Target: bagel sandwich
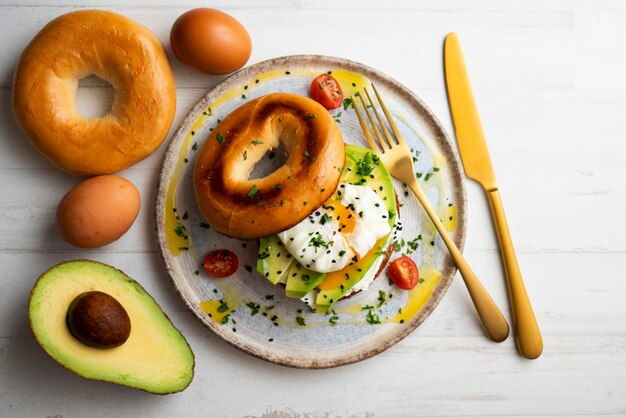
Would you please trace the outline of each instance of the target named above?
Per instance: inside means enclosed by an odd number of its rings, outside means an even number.
[[[345,145],[345,163],[337,186],[332,194],[320,207],[312,208],[310,212],[301,222],[281,232],[260,239],[257,269],[271,284],[284,284],[287,297],[299,298],[311,308],[326,311],[335,303],[367,288],[382,271],[392,253],[397,233],[401,230],[397,200],[390,173],[372,150],[355,145]]]

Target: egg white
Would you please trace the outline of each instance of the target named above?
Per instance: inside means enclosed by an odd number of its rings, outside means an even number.
[[[299,263],[310,270],[325,273],[341,270],[352,261],[362,258],[374,247],[377,241],[391,232],[389,224],[388,213],[383,201],[370,187],[341,183],[335,195],[298,224],[287,230],[277,234],[287,250]]]

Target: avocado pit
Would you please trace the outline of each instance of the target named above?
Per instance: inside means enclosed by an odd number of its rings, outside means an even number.
[[[131,328],[130,318],[122,305],[113,297],[103,292],[97,291],[89,291],[81,294],[74,299],[68,309],[66,318],[68,327],[73,336],[88,346],[105,349],[117,347],[125,343],[130,334]]]

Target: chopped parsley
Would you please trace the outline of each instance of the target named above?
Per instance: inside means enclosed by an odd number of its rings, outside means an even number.
[[[334,315],[330,317],[328,322],[332,325],[336,325],[339,318],[337,315]]]
[[[357,174],[363,176],[369,176],[377,165],[380,163],[380,158],[373,154],[368,152],[365,157],[357,162]]]
[[[254,140],[250,142],[254,145],[264,144],[263,143],[263,141],[259,140]]]
[[[379,290],[378,300],[379,302],[377,306],[377,307],[381,307],[386,301],[387,295],[385,291],[381,290]]]
[[[419,242],[422,238],[420,234],[418,237],[410,241],[407,241],[406,244],[408,245],[409,249],[406,253],[411,254],[418,249],[419,245]]]
[[[218,312],[222,313],[226,312],[230,310],[227,303],[225,301],[221,300],[220,299],[220,304],[217,309]]]
[[[343,109],[346,110],[351,107],[355,107],[353,105],[352,99],[350,98],[345,98],[343,101]]]
[[[192,144],[192,150],[195,150],[193,151],[197,150],[198,146],[197,142],[194,142],[193,146]]]
[[[225,315],[222,319],[221,322],[222,326],[223,325],[228,323],[230,319],[230,314]]]
[[[243,155],[243,159],[244,161],[247,160],[247,150],[244,150]]]
[[[251,310],[251,316],[252,316],[256,315],[259,311],[260,307],[260,305],[256,304],[253,302],[249,302],[245,305],[248,306]]]
[[[309,242],[309,246],[313,246],[317,248],[321,247],[328,248],[330,244],[326,242],[319,233],[312,238],[311,238]]]
[[[222,134],[218,132],[216,138],[217,142],[221,144],[223,144],[225,142],[225,138],[221,135]]]
[[[325,213],[321,216],[320,220],[320,224],[322,224],[323,225],[332,220],[332,217],[330,216],[326,213]]]
[[[257,189],[256,184],[253,184],[249,191],[247,195],[249,198],[253,198],[256,193],[257,193]]]
[[[305,319],[303,317],[297,316],[296,318],[296,322],[301,326],[305,326],[306,324]]]
[[[371,310],[369,310],[366,316],[366,320],[370,325],[379,324],[381,323],[380,319],[378,315],[378,314],[373,313],[373,311]]]
[[[185,234],[184,233],[183,227],[180,225],[178,225],[174,230],[174,231],[178,237],[184,237]]]
[[[413,162],[417,162],[420,154],[421,154],[421,151],[411,148],[412,158]]]

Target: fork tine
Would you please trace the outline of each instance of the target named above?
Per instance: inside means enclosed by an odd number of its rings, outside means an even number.
[[[405,143],[404,139],[396,125],[387,108],[373,83],[370,83],[374,91],[378,101],[381,106],[389,124],[399,144],[400,143]]]
[[[367,88],[363,88],[367,96],[368,100],[372,105],[372,109],[384,134],[390,148],[392,148],[395,144],[395,140],[394,142],[393,138],[387,129],[379,113],[374,105],[374,101],[372,100]],[[378,139],[381,140],[381,138]]]
[[[368,127],[361,115],[361,114],[357,106],[356,101],[354,97],[352,97],[352,101],[354,106],[355,111],[365,137],[371,149],[375,151],[379,156],[382,151],[381,151],[380,147],[372,137]]]
[[[367,107],[362,94],[359,94],[358,96],[362,104],[371,126],[378,140],[379,145],[383,153],[389,150],[390,146],[386,143],[377,127],[375,122],[372,116]],[[372,106],[373,109],[373,103]]]

